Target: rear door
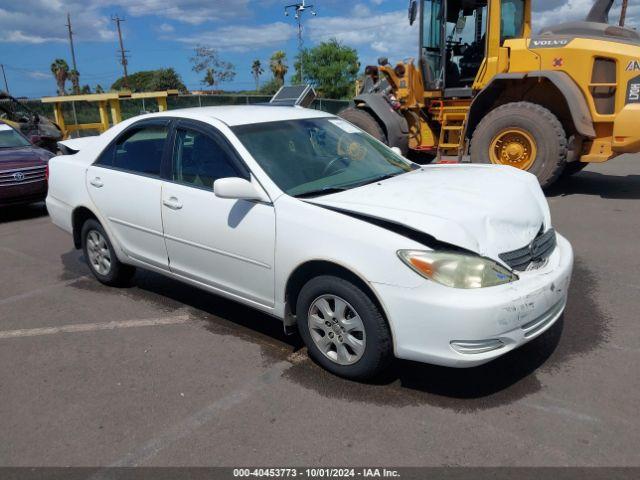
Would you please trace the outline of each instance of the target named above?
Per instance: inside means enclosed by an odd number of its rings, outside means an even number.
[[[161,215],[162,163],[167,150],[170,119],[155,119],[137,123],[131,126],[112,142],[99,158],[87,171],[87,187],[92,199],[108,223],[108,228],[128,256],[132,258],[160,268],[168,269],[168,256],[164,240]]]
[[[224,135],[210,125],[198,122],[181,120],[176,126],[173,153],[171,157],[171,171],[162,191],[162,215],[171,271],[230,294],[270,307],[274,304],[274,276],[275,214],[273,205],[259,202],[217,198],[213,192],[213,184],[217,179],[232,177],[252,178],[250,173]]]

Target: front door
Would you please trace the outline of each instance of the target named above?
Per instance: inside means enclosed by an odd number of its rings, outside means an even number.
[[[168,258],[162,230],[161,207],[161,165],[169,130],[167,121],[143,122],[130,127],[117,138],[88,170],[86,179],[88,190],[93,201],[108,224],[108,228],[127,255],[134,259],[162,268],[168,268]]]
[[[258,202],[217,198],[213,192],[213,182],[219,178],[237,177],[250,178],[250,174],[233,149],[214,127],[197,122],[181,121],[176,127],[170,179],[162,186],[162,218],[171,271],[230,294],[270,307],[274,304],[274,271],[275,213],[272,205]]]

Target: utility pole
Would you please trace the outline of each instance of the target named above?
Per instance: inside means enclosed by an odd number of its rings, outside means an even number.
[[[9,93],[9,89],[5,72],[4,65],[2,64],[0,64],[0,69],[2,70],[3,80],[4,78],[5,90],[8,95]]]
[[[289,16],[289,11],[292,10],[295,12],[294,18],[297,24],[298,30],[297,39],[298,37],[299,65],[299,74],[301,84],[304,80],[303,77],[303,47],[304,43],[303,36],[303,15],[305,11],[309,10],[313,16],[317,15],[313,5],[306,5],[306,1],[302,0],[301,2],[294,4],[288,5],[284,7],[285,16]]]
[[[67,13],[67,22],[66,26],[67,26],[70,45],[71,55],[72,59],[73,69],[77,71],[77,67],[74,47],[73,38],[73,33],[71,24],[70,13]]]
[[[73,69],[74,73],[79,77],[79,73],[78,73],[76,60],[73,39],[73,33],[71,23],[70,14],[68,11],[67,16],[67,24],[66,24],[68,31],[72,61]],[[77,124],[77,115],[74,102],[72,102],[72,106],[74,118],[75,123]],[[78,89],[74,88],[74,94],[80,94],[79,87],[78,85]],[[74,83],[73,88],[77,85]]]
[[[117,14],[111,18],[116,24],[118,33],[120,50],[120,55],[121,57],[120,62],[123,67],[124,74],[123,81],[124,87],[128,89],[128,74],[127,69],[128,61],[126,53],[129,52],[124,49],[120,23],[126,20],[120,18]]]
[[[623,27],[624,27],[626,19],[626,14],[627,10],[628,0],[622,0],[622,3],[621,12],[619,25]]]

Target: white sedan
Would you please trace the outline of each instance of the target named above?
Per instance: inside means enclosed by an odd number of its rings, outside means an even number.
[[[291,107],[251,106],[189,109],[142,116],[121,123],[100,136],[66,142],[67,155],[55,157],[50,163],[48,209],[54,223],[72,234],[76,248],[82,248],[94,276],[105,285],[125,284],[139,266],[248,305],[281,319],[289,332],[296,325],[313,359],[331,372],[348,378],[366,379],[378,374],[394,357],[453,367],[469,367],[489,362],[538,336],[553,325],[565,309],[573,262],[572,247],[552,226],[548,205],[534,176],[509,167],[470,165],[418,166],[342,119],[319,111]]]

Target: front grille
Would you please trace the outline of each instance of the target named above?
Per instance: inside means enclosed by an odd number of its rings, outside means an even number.
[[[517,271],[525,271],[534,263],[542,262],[550,257],[556,246],[556,234],[554,229],[551,229],[546,232],[538,235],[531,244],[519,249],[498,255],[508,266]]]
[[[45,181],[46,171],[46,166],[42,166],[30,167],[0,171],[0,187],[7,186],[13,186]]]

